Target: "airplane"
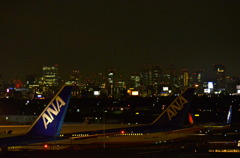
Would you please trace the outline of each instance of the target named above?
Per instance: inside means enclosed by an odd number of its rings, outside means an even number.
[[[68,108],[72,90],[73,86],[65,85],[64,85],[55,96],[49,103],[43,111],[38,117],[25,134],[21,135],[0,138],[0,148],[3,150],[8,150],[8,147],[15,146],[22,146],[34,143],[47,142],[59,139],[60,132],[62,127],[65,116]]]
[[[100,143],[101,145],[104,141],[104,144],[122,144],[126,145],[126,144],[130,145],[151,144],[155,144],[171,140],[172,141],[177,138],[182,137],[194,131],[200,130],[197,128],[183,129],[183,124],[189,108],[192,99],[194,95],[195,88],[188,87],[161,113],[152,123],[148,124],[131,126],[132,127],[117,128],[109,129],[105,129],[103,124],[103,129],[99,130],[84,131],[80,132],[70,133],[64,133],[60,135],[63,137],[68,138],[67,140],[72,144],[70,145],[77,144],[92,144],[90,143],[96,144]],[[62,142],[58,144],[64,144],[64,140]]]
[[[231,122],[232,116],[232,105],[230,105],[229,108],[226,120],[224,123],[218,124],[211,124],[199,125],[203,127],[203,129],[199,131],[199,134],[197,135],[209,135],[218,134],[222,133],[224,136],[224,133],[228,132],[230,129]]]
[[[212,147],[210,146],[214,145],[214,147],[221,145],[225,146],[226,148],[226,144],[238,144],[239,136],[239,132],[237,131],[232,127],[231,128],[232,114],[232,105],[230,105],[226,119],[226,121],[222,123],[213,123],[194,125],[189,128],[195,128],[199,127],[200,130],[190,134],[185,137],[181,139],[181,141],[185,141],[198,142],[203,144],[208,144],[208,147]]]

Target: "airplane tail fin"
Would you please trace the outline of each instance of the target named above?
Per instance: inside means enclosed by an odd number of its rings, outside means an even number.
[[[228,113],[227,118],[226,124],[231,124],[232,112],[232,105],[230,105]]]
[[[195,88],[186,88],[168,107],[150,124],[152,125],[156,125],[160,127],[162,126],[173,127],[180,127],[182,126],[187,115],[188,110],[190,106],[190,103],[194,95]]]
[[[31,136],[38,136],[51,137],[58,136],[62,127],[63,122],[68,108],[72,90],[73,86],[64,85],[55,96],[49,103],[43,111],[32,125],[26,135]]]

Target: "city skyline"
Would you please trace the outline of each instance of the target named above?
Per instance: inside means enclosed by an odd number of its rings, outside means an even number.
[[[0,69],[0,73],[4,79],[8,79],[18,77],[25,80],[27,74],[35,74],[41,70],[42,65],[60,64],[60,71],[64,74],[70,74],[72,70],[77,69],[83,74],[94,72],[102,72],[108,69],[114,68],[121,73],[130,73],[137,72],[145,65],[155,65],[159,64],[166,67],[172,64],[179,68],[202,69],[208,70],[212,69],[212,64],[218,63],[226,65],[226,75],[240,75],[239,68],[240,49],[239,40],[240,35],[238,15],[240,15],[239,5],[239,1],[189,1],[179,2],[175,0],[171,2],[167,1],[155,2],[157,1],[104,1],[73,1],[52,3],[45,1],[40,3],[34,2],[4,1],[0,2],[0,13],[1,17],[0,34],[0,50],[1,54]]]
[[[139,67],[137,71],[132,72],[128,73],[121,72],[117,69],[116,68],[110,69],[106,69],[101,71],[95,72],[89,72],[85,74],[83,74],[80,70],[76,69],[74,69],[70,70],[67,74],[64,74],[61,70],[61,65],[57,64],[50,64],[48,65],[42,65],[38,70],[31,74],[22,74],[25,78],[21,78],[17,76],[11,78],[5,79],[3,78],[5,77],[0,76],[3,81],[9,81],[20,80],[24,82],[25,82],[29,79],[26,78],[33,77],[39,77],[44,76],[45,72],[43,71],[44,67],[57,67],[58,71],[57,69],[58,77],[63,81],[69,81],[74,74],[74,72],[77,72],[82,81],[88,80],[95,76],[96,75],[100,74],[100,76],[104,76],[107,77],[110,71],[111,72],[115,72],[115,76],[116,76],[118,80],[124,80],[126,81],[130,79],[132,75],[140,75],[146,71],[153,72],[155,68],[160,69],[160,73],[163,75],[167,75],[166,74],[170,75],[170,73],[174,72],[178,75],[180,75],[184,73],[184,72],[188,72],[190,74],[188,75],[193,75],[197,73],[201,72],[202,76],[201,74],[202,81],[216,81],[216,71],[214,67],[214,65],[222,65],[224,70],[224,76],[227,77],[227,76],[240,78],[240,76],[231,76],[226,70],[226,65],[224,64],[212,64],[207,70],[203,69],[192,69],[189,67],[177,67],[174,65],[166,65],[168,66],[164,67],[161,65],[142,65],[142,67]]]

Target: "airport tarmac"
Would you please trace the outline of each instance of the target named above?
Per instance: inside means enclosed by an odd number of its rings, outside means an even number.
[[[202,157],[200,158],[209,157],[240,157],[240,143],[237,141],[240,140],[240,134],[236,133],[229,136],[219,135],[199,136],[197,135],[179,139],[174,142],[170,143],[163,143],[141,146],[143,145],[135,146],[131,146],[131,145],[127,147],[115,145],[110,146],[106,146],[103,144],[82,144],[78,146],[73,146],[72,148],[68,148],[64,150],[44,150],[42,147],[41,150],[33,151],[24,150],[7,152],[8,153],[1,152],[0,157],[6,157],[13,158],[15,157],[20,158],[24,157],[25,158],[32,157],[36,158],[49,157],[55,157],[59,158],[66,157],[71,158],[80,157],[112,157],[116,158],[137,157],[160,157],[167,156],[168,158],[175,157],[173,158],[180,157]],[[71,132],[93,130],[102,129],[106,129],[120,127],[127,127],[131,125],[127,124],[96,124],[84,125],[64,125],[62,131],[67,133]],[[26,132],[30,126],[15,126],[0,126],[1,131],[13,130],[13,134]],[[139,125],[133,124],[134,127]]]
[[[122,148],[100,149],[81,150],[77,150],[45,151],[44,150],[38,151],[22,151],[14,152],[0,153],[0,157],[9,158],[41,158],[43,157],[48,158],[52,157],[63,158],[80,158],[78,157],[91,158],[97,157],[104,158],[134,158],[132,157],[141,158],[161,157],[174,158],[208,158],[225,157],[232,158],[239,157],[240,155],[239,153],[222,153],[216,152],[198,151],[175,148],[169,149],[169,151],[166,151],[160,150],[156,148],[155,149],[145,147],[147,148]]]

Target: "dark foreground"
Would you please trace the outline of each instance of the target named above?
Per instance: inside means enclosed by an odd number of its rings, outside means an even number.
[[[236,157],[240,157],[240,153],[213,153],[205,152],[199,151],[201,152],[179,150],[173,151],[164,152],[160,150],[144,149],[123,149],[119,148],[121,149],[100,149],[90,150],[78,151],[72,150],[56,151],[22,151],[10,152],[0,153],[0,157],[7,158],[61,158],[76,158],[80,157],[85,158],[92,158],[96,157],[101,158],[134,158],[132,157],[141,158],[161,157],[168,158],[209,158],[224,157],[229,158]]]

